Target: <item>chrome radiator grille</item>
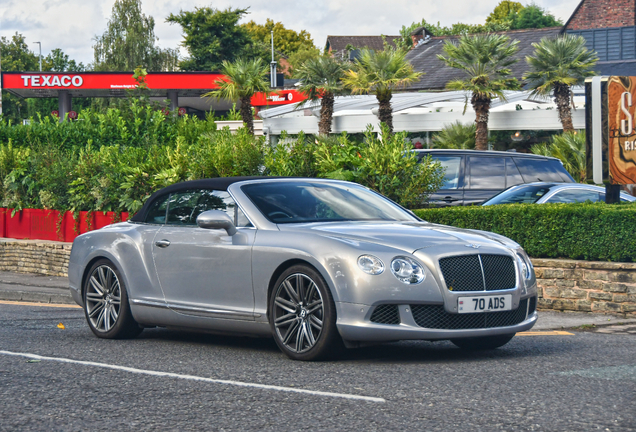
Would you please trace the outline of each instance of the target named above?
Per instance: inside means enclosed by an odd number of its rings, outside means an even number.
[[[516,272],[513,258],[505,255],[476,254],[478,255],[467,255],[448,257],[439,260],[440,266],[447,288],[452,291],[492,291],[515,288],[516,284]]]
[[[528,299],[523,299],[516,310],[495,312],[460,314],[453,314],[446,312],[443,305],[410,305],[412,314],[417,325],[421,327],[432,329],[447,329],[451,330],[470,329],[478,329],[510,326],[518,324],[522,322],[526,319],[528,306]]]

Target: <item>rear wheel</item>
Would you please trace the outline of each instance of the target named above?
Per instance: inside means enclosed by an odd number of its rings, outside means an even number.
[[[321,276],[311,267],[303,265],[296,265],[285,271],[277,280],[270,299],[270,326],[276,342],[280,349],[289,357],[296,360],[317,360],[333,355],[338,352],[342,345],[342,341],[336,327],[336,317],[335,304],[328,288]]]
[[[489,350],[498,348],[508,343],[515,335],[515,333],[511,334],[470,338],[455,339],[451,339],[451,342],[460,348],[470,350]]]
[[[83,290],[85,315],[90,328],[97,337],[110,339],[133,338],[140,334],[143,329],[136,323],[130,311],[126,289],[118,270],[112,262],[106,259],[102,259],[93,264],[89,271]]]

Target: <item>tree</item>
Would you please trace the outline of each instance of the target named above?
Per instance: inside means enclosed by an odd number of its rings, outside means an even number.
[[[312,59],[316,59],[320,57],[321,53],[319,49],[313,46],[311,47],[302,48],[297,51],[289,56],[287,60],[289,63],[292,76],[294,75],[294,71],[306,62]]]
[[[73,59],[69,59],[69,56],[63,52],[60,48],[57,48],[52,50],[50,54],[45,57],[43,63],[47,66],[42,66],[48,70],[58,72],[72,71],[73,72],[82,72],[86,71],[86,67],[80,62],[78,65]]]
[[[406,51],[397,49],[385,44],[385,50],[375,52],[364,47],[360,52],[360,57],[355,60],[353,69],[346,71],[343,80],[344,85],[355,94],[371,93],[376,95],[379,106],[379,120],[387,125],[389,133],[393,132],[391,101],[393,90],[405,86],[418,80],[422,73],[415,72],[411,64],[405,59]]]
[[[501,23],[510,26],[514,18],[524,7],[521,3],[509,0],[502,0],[495,8],[486,19],[487,24]]]
[[[10,40],[5,37],[0,38],[0,58],[2,71],[6,72],[23,71],[35,71],[39,69],[39,65],[38,56],[29,50],[28,45],[25,41],[25,37],[16,32]],[[25,115],[26,101],[4,91],[2,93],[2,118],[7,119],[13,122],[21,122]]]
[[[462,80],[455,80],[447,83],[446,88],[450,90],[457,90],[471,92],[471,104],[476,114],[476,150],[486,150],[488,141],[488,120],[490,107],[492,99],[496,97],[505,100],[504,90],[512,90],[520,88],[516,78],[510,78],[511,71],[510,66],[518,61],[512,57],[518,50],[517,46],[518,41],[511,42],[506,35],[486,34],[485,35],[463,36],[457,41],[446,41],[443,50],[446,56],[438,55],[439,59],[449,66],[464,71],[466,78]]]
[[[180,24],[184,34],[184,40],[182,44],[190,54],[190,58],[184,60],[179,63],[180,70],[193,71],[204,71],[219,70],[225,60],[230,63],[243,56],[247,47],[251,47],[251,38],[246,28],[238,25],[238,21],[246,14],[248,9],[231,9],[219,10],[209,7],[195,8],[195,11],[180,11],[178,15],[171,14],[167,17],[166,22]]]
[[[203,95],[206,97],[214,97],[218,99],[225,99],[231,101],[239,100],[241,104],[240,109],[241,116],[250,134],[254,135],[253,117],[251,99],[254,94],[259,92],[270,93],[269,84],[266,79],[269,72],[268,65],[264,63],[260,58],[253,59],[238,59],[233,62],[225,61],[222,62],[221,73],[225,75],[225,79],[216,80],[217,89]]]
[[[321,56],[317,58],[308,60],[295,70],[294,77],[300,80],[300,85],[299,90],[306,96],[308,101],[315,101],[321,98],[321,106],[319,126],[319,135],[328,135],[331,130],[335,96],[342,94],[345,92],[342,82],[344,76],[345,66],[341,61],[330,56]]]
[[[557,19],[542,8],[535,4],[529,4],[513,16],[512,17],[511,29],[531,29],[560,26],[562,26],[563,22]]]
[[[94,54],[94,70],[99,71],[132,71],[138,66],[143,66],[150,71],[172,71],[177,69],[178,53],[177,49],[162,49],[154,45],[158,39],[154,32],[154,18],[145,16],[141,10],[141,0],[116,0],[113,6],[111,18],[103,35],[95,37]]]
[[[586,41],[582,36],[565,35],[554,39],[544,38],[538,43],[532,44],[535,49],[533,55],[525,57],[530,69],[524,76],[534,95],[548,96],[552,93],[559,113],[559,119],[562,123],[564,132],[574,130],[572,122],[570,106],[572,85],[583,84],[585,78],[594,75],[593,69],[598,59],[594,51],[589,51],[585,46]]]
[[[274,23],[272,19],[267,19],[264,25],[257,24],[256,22],[252,21],[242,25],[247,31],[253,41],[260,46],[265,48],[266,52],[270,53],[271,47],[271,31],[274,30],[274,48],[286,56],[289,56],[300,50],[305,50],[311,48],[315,48],[311,35],[307,31],[303,30],[299,32],[285,28],[281,22]]]
[[[467,125],[463,124],[459,121],[445,125],[443,129],[437,134],[432,139],[433,148],[446,149],[475,149],[475,143],[476,127],[475,123]]]

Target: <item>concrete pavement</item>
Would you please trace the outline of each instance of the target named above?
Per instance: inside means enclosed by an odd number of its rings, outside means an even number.
[[[67,277],[58,277],[24,273],[0,272],[0,300],[46,303],[67,304],[75,304],[69,292]],[[556,330],[577,328],[582,328],[636,324],[636,317],[627,317],[620,315],[580,312],[539,311],[539,319],[533,330]]]

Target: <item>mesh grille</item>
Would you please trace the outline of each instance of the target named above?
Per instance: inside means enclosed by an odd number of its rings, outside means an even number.
[[[398,305],[384,304],[376,307],[371,316],[370,321],[375,323],[384,324],[400,324],[400,318],[399,314]]]
[[[443,258],[439,260],[440,267],[446,283],[447,288],[452,291],[484,291],[483,278],[478,255],[466,255]]]
[[[506,255],[465,255],[443,258],[439,260],[440,267],[446,283],[447,288],[452,291],[492,291],[515,288],[516,284],[516,273],[513,259]],[[484,289],[484,280],[486,286]]]
[[[523,299],[516,310],[495,312],[463,314],[452,314],[445,311],[443,305],[411,305],[411,309],[414,319],[418,326],[433,329],[447,329],[451,330],[470,329],[477,329],[509,326],[519,324],[525,320],[528,303],[528,299]]]
[[[486,285],[486,290],[490,291],[508,289],[514,288],[516,285],[516,278],[514,262],[510,256],[500,255],[481,255]]]
[[[537,301],[537,297],[533,297],[531,298],[530,299],[530,303],[529,308],[528,315],[530,315],[536,311]]]

